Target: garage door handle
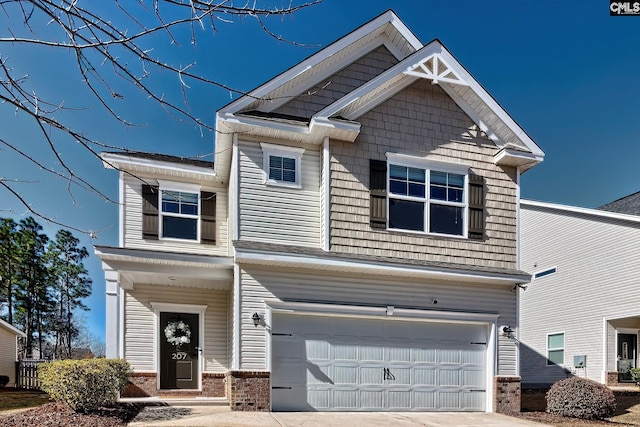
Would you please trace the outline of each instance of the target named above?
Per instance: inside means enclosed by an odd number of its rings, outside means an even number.
[[[388,368],[383,368],[383,379],[386,380],[395,380],[395,376],[392,374]]]
[[[292,388],[293,387],[277,386],[273,386],[270,388],[275,389],[284,389],[291,390]]]

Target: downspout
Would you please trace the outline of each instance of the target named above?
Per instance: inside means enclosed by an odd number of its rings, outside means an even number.
[[[233,351],[232,370],[240,370],[240,350],[241,328],[241,312],[240,301],[241,297],[240,282],[240,268],[235,258],[235,247],[231,244],[234,260],[233,273],[233,320],[232,324],[233,330]],[[239,169],[238,148],[238,138],[237,133],[233,133],[232,163],[232,168],[231,172],[234,177],[234,184],[232,187],[232,194],[231,198],[233,203],[232,207],[234,220],[232,233],[234,242],[239,240],[240,234],[239,199],[240,173]]]
[[[324,239],[322,243],[323,250],[330,251],[330,178],[329,137],[324,137],[323,144],[323,162],[322,166],[324,181],[323,179],[324,224],[323,223],[324,231]]]
[[[520,246],[520,240],[521,236],[520,229],[520,195],[521,197],[520,181],[521,173],[519,165],[516,169],[516,267],[519,271],[521,265]],[[520,377],[520,294],[521,290],[520,286],[516,286],[516,338],[515,342],[516,350],[516,376]]]

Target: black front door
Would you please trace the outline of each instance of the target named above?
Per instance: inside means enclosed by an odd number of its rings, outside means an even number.
[[[630,369],[637,367],[636,366],[637,338],[637,334],[618,334],[618,346],[617,350],[618,370],[619,381],[622,382],[632,381]]]
[[[199,345],[198,339],[199,335],[199,314],[161,312],[159,336],[160,342],[160,389],[197,389],[199,371],[198,367]]]

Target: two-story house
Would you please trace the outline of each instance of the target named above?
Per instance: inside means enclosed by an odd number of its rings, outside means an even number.
[[[107,356],[126,358],[133,367],[132,381],[140,392],[157,396],[185,389],[194,395],[226,397],[233,409],[288,411],[519,411],[518,347],[517,343],[519,286],[531,280],[518,263],[519,175],[543,160],[544,153],[437,39],[425,45],[389,10],[218,111],[215,164],[155,154],[133,153],[104,153],[104,165],[120,170],[120,247],[95,247],[104,264],[107,286]]]

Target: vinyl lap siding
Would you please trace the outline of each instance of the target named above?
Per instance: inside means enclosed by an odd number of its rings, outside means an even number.
[[[239,143],[240,161],[240,179],[239,192],[240,214],[240,239],[261,242],[267,242],[312,247],[320,247],[321,226],[320,213],[320,154],[319,147],[307,147],[302,157],[302,189],[296,189],[264,185],[263,180],[263,154],[259,143],[242,141]]]
[[[521,295],[520,304],[521,373],[524,383],[551,383],[565,376],[559,367],[546,367],[546,334],[565,331],[565,366],[573,369],[573,355],[587,355],[586,376],[593,380],[602,381],[604,370],[615,370],[615,330],[610,324],[606,326],[609,348],[608,367],[603,367],[603,319],[640,316],[640,296],[637,291],[639,283],[638,242],[640,242],[640,224],[606,219],[530,206],[523,202],[521,210],[521,233],[522,269],[534,273],[557,265],[557,273],[533,281]],[[640,321],[627,322],[610,320],[617,327],[640,327]],[[584,370],[578,370],[577,375],[585,375]]]
[[[206,245],[197,243],[181,242],[166,240],[146,240],[142,238],[142,182],[138,179],[132,177],[125,174],[123,177],[125,189],[124,210],[124,246],[127,248],[168,251],[181,253],[221,255],[225,257],[228,253],[228,241],[227,202],[228,198],[227,189],[222,187],[210,187],[210,184],[202,183],[202,191],[211,191],[216,193],[216,245]],[[139,177],[152,184],[157,184],[156,179],[171,180],[164,177]]]
[[[361,132],[355,143],[331,142],[331,250],[344,253],[365,254],[398,258],[422,259],[461,264],[508,268],[516,268],[516,189],[514,168],[499,168],[492,162],[497,148],[441,89],[427,82],[420,80],[363,116],[358,120],[362,123]],[[486,238],[483,242],[454,238],[436,238],[409,232],[391,232],[371,228],[369,222],[369,159],[385,160],[387,151],[432,158],[439,161],[470,164],[472,172],[485,178],[486,208],[485,212]]]
[[[152,285],[136,285],[135,289],[126,291],[125,302],[125,357],[135,371],[142,371],[155,372],[154,356],[157,352],[154,336],[154,330],[156,329],[154,313],[150,302],[202,305],[207,305],[204,322],[205,327],[204,336],[204,368],[205,372],[226,372],[229,366],[228,361],[228,317],[227,313],[228,295],[226,291],[215,291],[203,289]]]
[[[8,331],[4,328],[0,326],[0,375],[5,375],[9,376],[9,382],[7,386],[12,387],[15,382],[16,342],[16,335]]]
[[[266,339],[264,327],[255,328],[250,316],[255,312],[264,313],[266,308],[263,300],[275,298],[292,301],[307,301],[361,305],[409,307],[428,310],[434,307],[430,302],[432,298],[438,300],[437,310],[447,310],[468,311],[471,306],[474,311],[484,311],[500,314],[499,324],[515,325],[515,293],[511,292],[511,287],[468,285],[456,283],[425,283],[403,280],[335,276],[314,272],[300,272],[268,271],[253,269],[241,269],[242,302],[241,325],[241,370],[266,370]],[[516,375],[516,349],[514,341],[499,337],[498,375]]]

